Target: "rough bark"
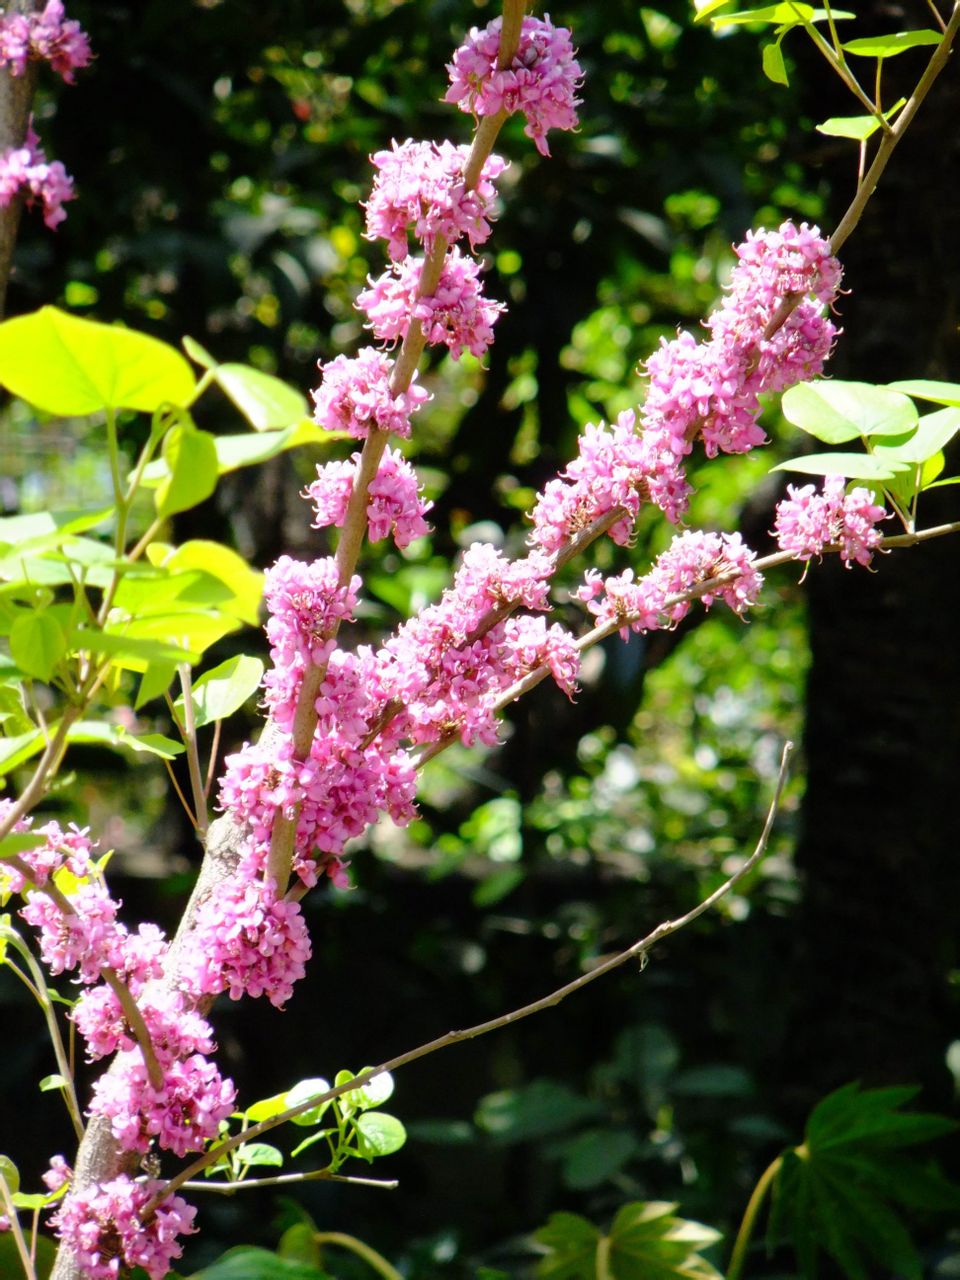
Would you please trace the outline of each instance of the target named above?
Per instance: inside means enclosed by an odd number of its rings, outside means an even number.
[[[8,68],[0,68],[0,153],[11,147],[19,147],[25,138],[37,77],[36,65],[30,63],[22,76],[13,76]],[[5,207],[0,207],[0,318],[4,312],[7,285],[11,271],[13,254],[23,201],[18,197]],[[3,7],[6,14],[27,14],[40,9],[39,0],[9,0]]]

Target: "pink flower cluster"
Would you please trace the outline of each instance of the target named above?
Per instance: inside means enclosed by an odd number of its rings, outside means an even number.
[[[392,535],[397,548],[404,549],[414,540],[427,534],[429,529],[424,517],[433,504],[422,499],[416,474],[412,466],[399,452],[388,447],[385,451],[376,475],[369,486],[367,507],[368,535],[373,543]],[[315,512],[314,528],[342,525],[353,490],[360,457],[356,452],[349,461],[334,461],[317,467],[317,480],[307,487],[304,495],[313,501]]]
[[[503,69],[498,68],[502,19],[497,17],[482,30],[473,28],[449,65],[450,87],[444,99],[477,116],[483,116],[522,111],[526,117],[525,131],[542,155],[549,155],[545,134],[551,129],[572,130],[578,123],[576,108],[580,101],[576,95],[581,76],[568,29],[554,27],[548,17],[541,19],[528,16],[523,19],[519,47],[509,66]]]
[[[820,555],[826,546],[837,545],[842,561],[849,567],[853,561],[865,566],[871,562],[873,553],[883,538],[876,524],[889,516],[885,508],[874,503],[871,491],[861,486],[845,493],[846,480],[839,476],[827,476],[819,493],[813,484],[799,487],[787,485],[788,496],[776,506],[775,533],[779,547],[803,562]]]
[[[67,1196],[52,1220],[62,1241],[73,1253],[86,1280],[112,1280],[134,1267],[142,1267],[151,1280],[163,1280],[170,1270],[172,1261],[183,1253],[177,1237],[197,1230],[192,1224],[197,1211],[178,1196],[170,1196],[162,1201],[147,1224],[142,1221],[145,1206],[162,1184],[158,1181],[135,1180],[122,1176]]]
[[[323,378],[320,388],[313,392],[315,406],[314,419],[321,427],[333,431],[342,431],[357,438],[365,438],[371,429],[392,432],[403,437],[410,436],[410,417],[429,397],[429,393],[413,381],[406,391],[394,394],[389,385],[394,364],[387,356],[373,348],[364,348],[354,357],[338,356],[332,361],[320,366]]]
[[[49,0],[41,12],[25,14],[13,13],[0,15],[0,66],[7,66],[13,76],[23,75],[29,61],[48,61],[67,83],[73,83],[73,71],[89,65],[92,55],[88,37],[77,21],[66,19],[62,0]]]
[[[29,208],[36,201],[41,201],[45,225],[52,230],[66,217],[62,205],[74,197],[73,183],[60,161],[48,162],[32,126],[28,126],[26,137],[22,146],[6,148],[0,155],[0,207],[6,208],[18,195],[23,195]]]
[[[600,626],[616,623],[624,639],[631,630],[639,632],[672,628],[690,611],[694,592],[704,583],[715,578],[725,579],[698,595],[706,608],[719,598],[739,615],[757,602],[763,579],[754,566],[755,553],[745,545],[739,535],[689,531],[678,535],[643,578],[635,579],[632,569],[604,580],[597,570],[588,570],[578,594]]]
[[[370,328],[378,339],[389,342],[404,338],[411,321],[419,321],[428,343],[446,345],[454,359],[459,359],[464,349],[481,358],[493,339],[493,324],[506,307],[483,297],[479,277],[480,265],[455,247],[446,254],[438,283],[430,295],[420,295],[420,279],[424,259],[409,257],[394,265],[357,297],[356,306],[367,314]]]
[[[450,245],[465,235],[474,249],[488,238],[491,230],[489,221],[495,194],[494,183],[506,167],[506,161],[492,153],[485,162],[476,186],[467,189],[461,176],[470,148],[445,141],[439,143],[407,141],[402,144],[392,143],[392,150],[376,152],[370,159],[376,171],[372,193],[366,204],[366,237],[372,239],[382,238],[388,242],[388,255],[394,262],[404,259],[408,252],[408,230],[412,233],[428,254],[440,236]]]

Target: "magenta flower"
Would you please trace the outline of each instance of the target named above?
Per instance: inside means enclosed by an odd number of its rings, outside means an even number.
[[[532,139],[542,155],[549,155],[545,134],[550,129],[573,130],[578,122],[576,108],[580,100],[575,96],[581,80],[581,69],[575,58],[569,30],[553,26],[547,15],[542,19],[527,16],[523,19],[519,47],[509,67],[503,70],[497,69],[502,19],[496,18],[482,30],[472,29],[448,66],[451,84],[444,99],[477,116],[522,111],[526,117],[525,133]]]
[[[787,485],[788,497],[776,505],[775,533],[779,546],[798,560],[805,561],[820,555],[827,546],[836,545],[847,568],[854,561],[866,566],[883,538],[876,525],[890,514],[884,508],[875,504],[869,490],[861,486],[845,493],[846,480],[839,476],[827,476],[819,493],[812,484],[800,487]]]
[[[73,70],[89,66],[92,56],[88,37],[76,20],[66,20],[62,0],[48,0],[43,12],[27,14],[5,14],[0,17],[0,66],[7,65],[12,75],[17,76],[24,74],[29,60],[44,60],[50,62],[54,70],[68,83],[73,83]]]
[[[38,200],[42,206],[45,225],[52,230],[67,217],[62,207],[65,202],[74,198],[73,182],[60,161],[48,162],[32,126],[28,126],[26,137],[21,147],[7,147],[0,155],[0,207],[6,207],[21,193],[29,208]]]
[[[141,1266],[151,1280],[163,1280],[171,1268],[171,1263],[183,1253],[177,1237],[196,1231],[193,1222],[197,1211],[179,1196],[171,1196],[162,1201],[147,1224],[141,1223],[145,1206],[162,1184],[158,1181],[138,1181],[123,1176],[67,1195],[51,1220],[61,1241],[74,1255],[86,1280],[112,1280],[130,1267]]]
[[[393,365],[389,357],[373,348],[363,348],[354,358],[339,356],[327,364],[320,366],[323,377],[321,385],[313,394],[315,405],[314,421],[327,430],[343,431],[357,438],[363,438],[373,429],[389,431],[404,437],[410,436],[410,417],[429,397],[429,393],[413,381],[407,390],[396,395],[389,389]]]

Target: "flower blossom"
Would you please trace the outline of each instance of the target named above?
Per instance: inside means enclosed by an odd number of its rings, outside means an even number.
[[[372,155],[371,161],[376,171],[372,192],[366,204],[366,237],[371,240],[381,238],[387,240],[389,257],[396,262],[408,256],[408,229],[429,254],[440,236],[450,245],[465,235],[473,250],[490,235],[491,208],[495,197],[494,183],[508,163],[494,153],[487,157],[475,187],[467,188],[461,175],[469,154],[469,147],[445,141],[438,143],[408,141]]]
[[[11,13],[0,16],[0,66],[7,66],[13,76],[21,76],[30,60],[46,60],[67,83],[74,83],[73,70],[88,66],[92,56],[88,37],[77,21],[65,19],[63,0],[49,0],[42,11],[26,14]]]
[[[402,550],[415,539],[426,535],[430,529],[423,517],[434,504],[421,498],[417,476],[411,464],[397,451],[387,447],[376,474],[369,487],[367,508],[368,536],[374,543],[392,534],[396,546]],[[304,495],[313,501],[315,513],[314,527],[342,526],[352,493],[361,454],[355,452],[349,462],[334,461],[317,467],[317,480],[307,487]]]
[[[0,155],[0,208],[5,208],[21,193],[30,208],[36,200],[41,202],[45,225],[52,230],[66,217],[62,205],[74,197],[73,182],[60,161],[48,162],[32,126],[28,126],[24,143],[19,147],[7,147]]]
[[[274,889],[258,880],[237,880],[200,906],[194,935],[195,944],[180,970],[180,980],[194,996],[212,995],[227,990],[234,1001],[245,994],[255,997],[265,994],[278,1009],[290,998],[294,984],[304,976],[306,962],[311,956],[311,946],[299,904],[278,898]]]
[[[480,265],[455,246],[445,257],[437,285],[429,295],[419,296],[423,259],[410,257],[394,265],[358,296],[356,306],[367,314],[370,328],[378,339],[389,342],[404,338],[412,318],[420,323],[428,343],[446,345],[454,359],[459,359],[465,349],[482,358],[493,339],[493,324],[505,309],[504,305],[484,299],[479,278]]]
[[[545,134],[550,129],[572,130],[578,123],[576,108],[580,101],[576,95],[582,71],[575,58],[569,30],[553,26],[548,17],[543,18],[523,17],[518,49],[509,66],[502,70],[498,68],[502,19],[497,17],[482,30],[473,28],[449,65],[450,85],[444,99],[477,116],[497,115],[501,110],[511,113],[521,110],[526,117],[525,133],[531,138],[542,155],[550,155]]]
[[[312,393],[315,404],[314,420],[326,430],[344,431],[357,438],[365,438],[371,429],[389,431],[403,437],[410,436],[410,417],[429,397],[429,393],[413,380],[406,391],[395,394],[389,389],[393,363],[387,356],[368,346],[351,358],[340,356],[320,367],[323,377],[320,387]]]
[[[162,1185],[160,1181],[134,1181],[124,1175],[68,1194],[51,1220],[63,1245],[71,1251],[86,1280],[113,1280],[131,1267],[142,1267],[151,1280],[163,1280],[170,1270],[172,1261],[183,1254],[177,1236],[196,1231],[193,1222],[197,1211],[179,1196],[168,1196],[159,1204],[148,1222],[141,1221],[147,1203]]]
[[[690,611],[692,599],[676,599],[717,577],[730,578],[699,594],[706,609],[718,598],[740,615],[757,602],[763,579],[754,567],[755,553],[743,544],[739,534],[688,531],[678,535],[645,575],[636,580],[632,569],[604,580],[596,570],[589,570],[577,594],[601,626],[616,622],[624,639],[631,630],[638,632],[672,628]]]
[[[827,476],[819,493],[813,484],[799,487],[787,485],[788,497],[776,505],[775,534],[780,548],[803,562],[821,554],[827,545],[836,545],[841,558],[848,568],[853,561],[865,566],[871,562],[873,553],[883,539],[876,525],[890,514],[883,507],[874,503],[871,491],[860,485],[845,494],[846,480],[839,476]]]

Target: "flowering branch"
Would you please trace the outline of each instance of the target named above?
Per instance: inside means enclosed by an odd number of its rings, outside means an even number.
[[[495,1018],[465,1029],[451,1031],[359,1074],[343,1084],[312,1097],[219,1143],[158,1189],[147,1210],[155,1208],[216,1159],[283,1124],[350,1091],[362,1088],[375,1077],[385,1072],[394,1072],[402,1067],[453,1045],[478,1038],[554,1007],[585,987],[632,960],[640,960],[642,969],[653,946],[681,930],[712,909],[755,868],[765,855],[774,823],[779,811],[793,747],[788,740],[783,748],[774,792],[763,827],[754,850],[737,871],[687,913],[673,920],[666,920],[631,946],[600,963],[587,972],[543,997]]]

